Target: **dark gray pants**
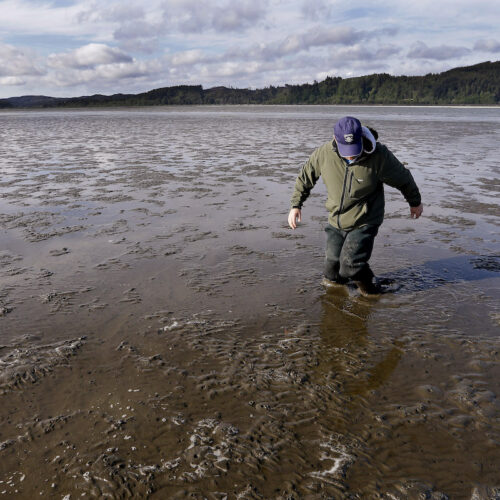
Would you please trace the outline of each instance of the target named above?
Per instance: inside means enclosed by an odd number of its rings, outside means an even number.
[[[378,226],[364,226],[348,231],[339,230],[329,224],[325,229],[327,236],[326,248],[325,269],[324,274],[326,278],[332,281],[345,282],[350,278],[357,281],[366,280],[371,280],[373,273],[370,268],[368,262],[372,253],[375,238],[378,232]]]

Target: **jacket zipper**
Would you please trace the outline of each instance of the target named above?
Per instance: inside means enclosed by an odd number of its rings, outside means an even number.
[[[339,211],[337,217],[337,222],[339,229],[343,229],[341,227],[340,220],[340,216],[342,212],[343,205],[345,194],[347,182],[347,178],[349,173],[349,166],[351,165],[346,164],[345,169],[345,173],[343,182],[343,186],[341,198],[340,202]]]

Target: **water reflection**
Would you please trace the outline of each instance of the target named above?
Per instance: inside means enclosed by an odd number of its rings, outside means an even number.
[[[321,346],[317,374],[328,378],[332,378],[342,383],[344,394],[350,396],[363,395],[381,386],[391,376],[403,354],[402,343],[396,341],[381,352],[381,342],[379,338],[376,342],[369,336],[367,325],[372,313],[373,304],[352,298],[344,288],[330,290],[321,297],[322,314],[320,324]]]

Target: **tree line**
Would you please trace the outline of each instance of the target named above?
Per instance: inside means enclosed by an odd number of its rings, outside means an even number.
[[[498,105],[500,100],[500,61],[488,62],[457,68],[438,74],[428,74],[424,76],[394,76],[384,73],[351,78],[327,77],[324,81],[294,85],[272,86],[260,89],[243,89],[220,87],[205,89],[200,85],[183,85],[160,88],[138,94],[115,94],[110,96],[98,95],[69,98],[58,98],[42,96],[28,96],[0,99],[0,108],[37,107],[135,106],[166,105],[210,105],[233,104],[361,104],[388,105],[401,104],[424,105]]]

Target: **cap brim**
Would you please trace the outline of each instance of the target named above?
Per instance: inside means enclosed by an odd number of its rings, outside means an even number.
[[[362,142],[355,144],[343,144],[339,141],[337,141],[337,145],[339,153],[342,157],[346,157],[357,156],[361,153],[362,149]]]

